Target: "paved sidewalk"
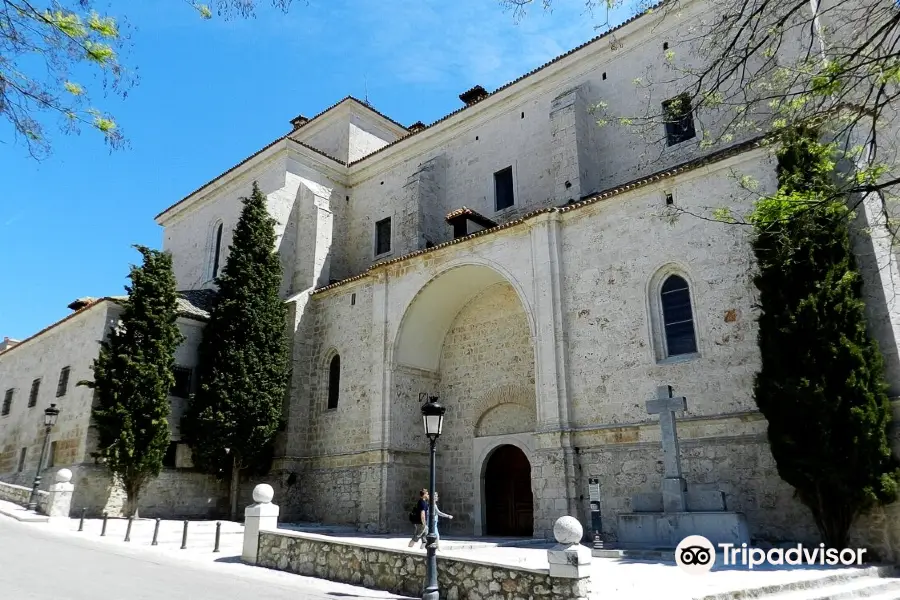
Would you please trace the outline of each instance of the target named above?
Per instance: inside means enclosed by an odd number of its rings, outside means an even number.
[[[855,573],[858,569],[826,567],[768,567],[751,570],[745,567],[716,567],[712,573],[700,576],[684,573],[670,560],[642,560],[594,557],[592,561],[592,598],[608,600],[612,598],[685,600],[774,585],[783,585]],[[157,546],[150,546],[156,520],[142,519],[134,521],[129,543],[124,541],[127,524],[125,519],[108,519],[106,536],[101,537],[102,519],[86,519],[83,532],[78,532],[79,519],[69,519],[56,522],[27,524],[28,527],[83,542],[136,554],[165,556],[188,568],[239,569],[244,576],[285,578],[289,581],[305,581],[311,578],[245,565],[239,561],[242,545],[243,527],[240,523],[221,521],[220,553],[213,553],[216,521],[190,521],[188,530],[187,549],[181,550],[183,521],[161,520]],[[524,547],[507,547],[513,540],[459,539],[441,539],[441,549],[438,555],[535,569],[546,568],[546,543],[518,540]],[[345,527],[334,527],[310,524],[279,524],[283,528],[328,536],[338,541],[392,549],[408,549],[408,537],[396,535],[360,535]],[[373,597],[395,598],[388,593],[364,590]],[[323,585],[340,585],[321,580],[311,579]],[[424,556],[425,552],[417,547],[413,550]]]

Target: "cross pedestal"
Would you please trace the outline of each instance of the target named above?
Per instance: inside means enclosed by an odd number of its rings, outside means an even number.
[[[729,543],[739,546],[743,543],[749,543],[749,533],[744,515],[726,510],[724,494],[713,484],[687,486],[682,473],[675,419],[675,412],[686,411],[686,397],[674,397],[671,386],[665,385],[657,387],[657,397],[645,403],[648,413],[659,415],[664,471],[659,493],[637,493],[632,498],[632,512],[617,514],[618,544],[624,548],[674,548],[688,535],[702,535],[714,544]]]
[[[670,385],[657,386],[657,398],[646,402],[646,407],[649,414],[658,414],[660,423],[664,470],[664,477],[662,481],[661,489],[664,512],[684,512],[686,508],[686,484],[681,472],[680,456],[674,412],[686,410],[686,397],[673,397],[673,391]]]

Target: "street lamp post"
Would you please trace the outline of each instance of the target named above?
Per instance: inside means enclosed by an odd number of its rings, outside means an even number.
[[[422,598],[426,600],[439,600],[439,590],[437,573],[436,552],[437,535],[435,529],[435,491],[436,483],[435,460],[435,450],[437,438],[441,435],[445,407],[439,403],[437,396],[428,396],[424,393],[420,395],[420,401],[427,396],[427,401],[421,407],[425,431],[430,443],[430,474],[429,497],[428,530],[426,538],[427,546],[426,580]]]
[[[49,438],[51,431],[57,420],[60,410],[56,408],[56,404],[51,404],[44,412],[44,416],[45,436],[30,497],[27,505],[27,509],[36,511],[38,506],[38,492],[41,480],[41,473],[49,444]]]

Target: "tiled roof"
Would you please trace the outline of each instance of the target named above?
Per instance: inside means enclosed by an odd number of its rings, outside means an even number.
[[[317,289],[312,294],[317,294],[369,276],[372,272],[385,266],[405,261],[417,256],[436,251],[442,248],[461,243],[519,225],[541,214],[554,213],[566,213],[654,183],[740,154],[762,146],[767,136],[760,136],[755,138],[657,172],[646,177],[640,178],[627,183],[586,197],[579,201],[558,207],[554,206],[535,210],[525,214],[519,218],[469,235],[438,244],[432,247],[412,252],[399,257],[374,264],[365,271],[357,275]],[[449,216],[463,209],[459,209],[447,215]]]
[[[209,319],[209,314],[215,302],[216,292],[210,289],[203,289],[199,290],[191,290],[179,291],[178,308],[179,314],[186,317],[204,320]]]
[[[307,120],[301,127],[305,127],[310,123],[329,112],[341,104],[349,100],[356,102],[372,112],[405,130],[409,129],[400,123],[374,108],[372,105],[351,95],[348,95],[344,97]]]
[[[544,64],[496,89],[477,102],[460,108],[438,119],[423,129],[418,130],[368,154],[350,163],[351,166],[363,161],[393,146],[441,123],[502,91],[556,63],[565,58],[603,39],[635,21],[641,17],[656,11],[665,2],[658,2],[640,13],[628,19],[619,25],[556,57]]]
[[[200,320],[207,320],[210,312],[215,301],[216,291],[209,289],[200,289],[198,290],[185,290],[177,292],[178,296],[177,301],[176,308],[178,316]],[[105,298],[118,304],[126,300],[127,296],[112,296]]]
[[[206,289],[204,290],[187,290],[178,292],[177,309],[179,316],[199,320],[207,320],[211,309],[215,301],[216,291]],[[96,298],[90,297],[81,298],[71,304],[79,307],[72,312],[72,313],[19,342],[2,353],[2,355],[38,337],[80,314],[105,301],[121,304],[128,296],[121,295]]]
[[[484,227],[493,227],[497,226],[497,223],[474,210],[464,206],[452,211],[446,215],[445,220],[451,222],[459,217],[464,216]]]

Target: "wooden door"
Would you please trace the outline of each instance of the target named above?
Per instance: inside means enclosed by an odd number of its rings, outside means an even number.
[[[530,465],[526,456],[518,447],[506,445],[499,448],[489,457],[484,476],[485,502],[485,534],[491,536],[533,536],[533,497],[531,489],[531,478]]]

